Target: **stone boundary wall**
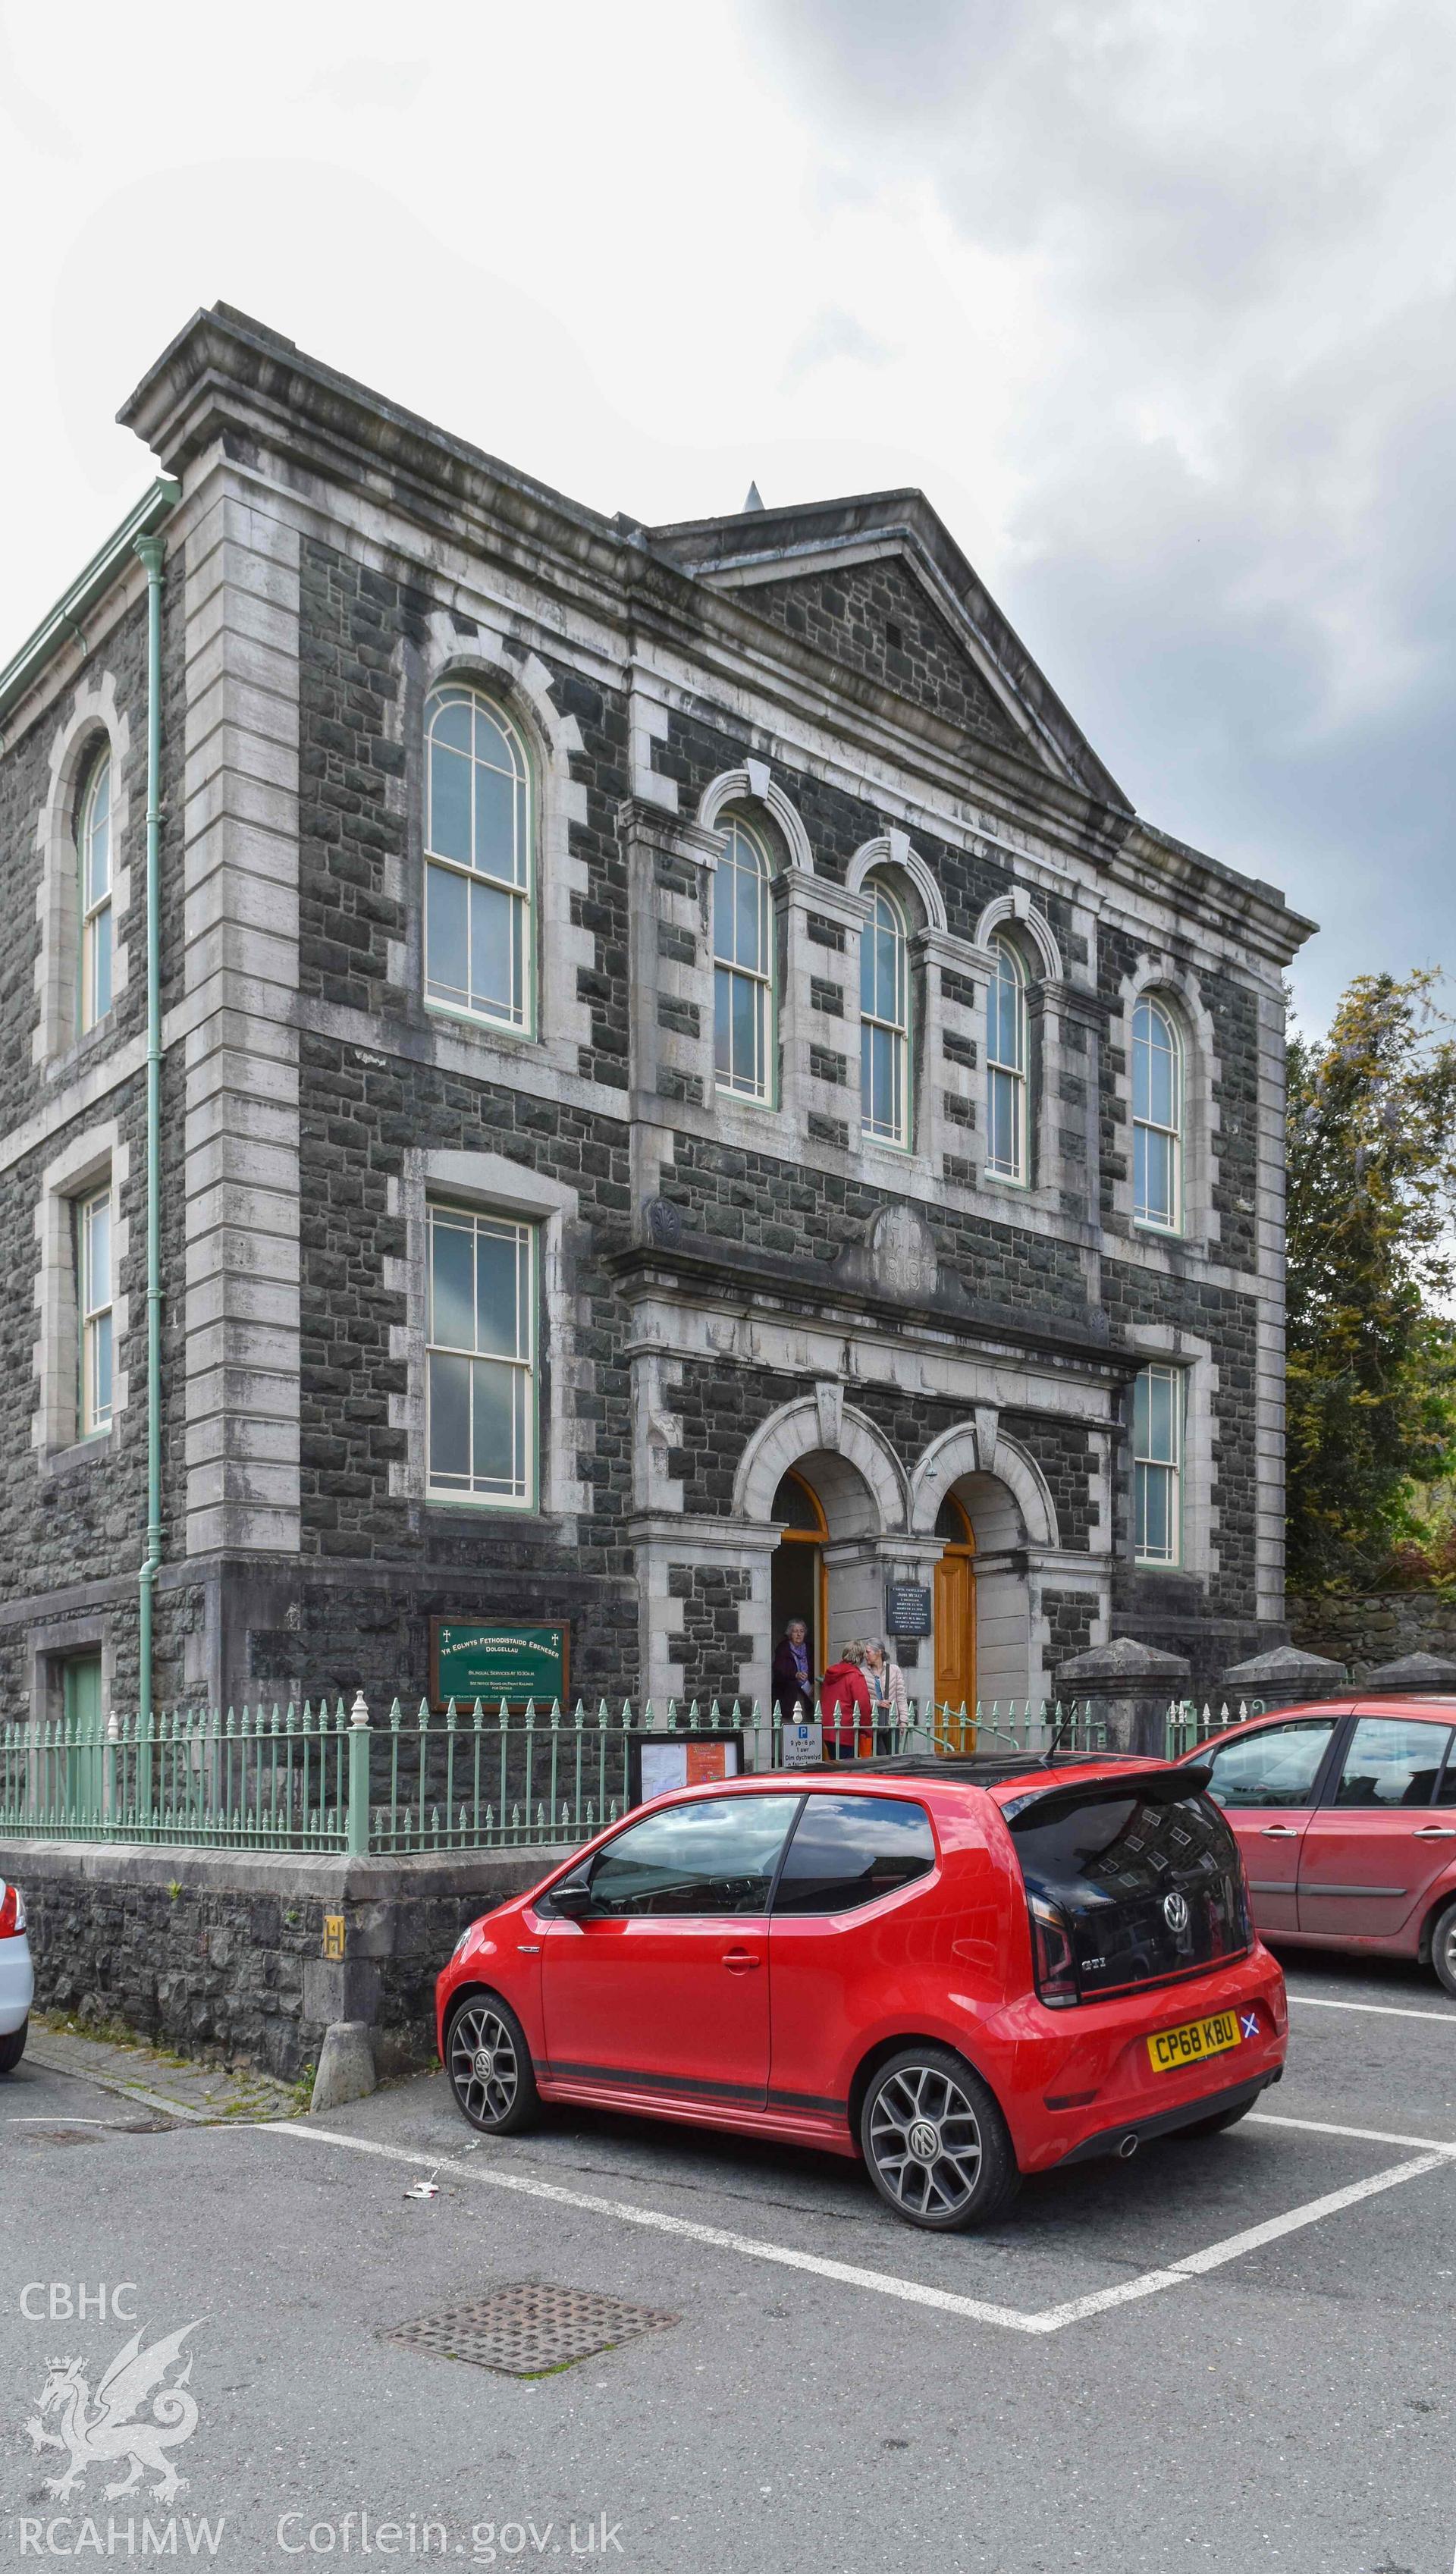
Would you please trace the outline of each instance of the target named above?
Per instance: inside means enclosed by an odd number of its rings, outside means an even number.
[[[1300,1648],[1347,1664],[1353,1683],[1361,1683],[1369,1670],[1416,1652],[1456,1659],[1456,1596],[1420,1591],[1345,1597],[1289,1597],[1288,1612],[1292,1641]]]
[[[493,1906],[532,1886],[568,1855],[559,1847],[386,1860],[17,1840],[0,1843],[0,1878],[18,1883],[26,1900],[39,2009],[62,2009],[90,2022],[117,2021],[186,2055],[216,2048],[292,2081],[317,2061],[327,2025],[344,2019],[368,2022],[379,2072],[403,2072],[434,2061],[434,1982],[465,1927]],[[342,1962],[323,1956],[325,1916],[343,1915],[346,1928]]]

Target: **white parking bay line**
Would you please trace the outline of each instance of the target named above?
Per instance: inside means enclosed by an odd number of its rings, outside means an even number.
[[[431,2172],[447,2169],[460,2178],[600,2215],[991,2325],[1030,2334],[1046,2334],[1192,2279],[1273,2241],[1393,2187],[1452,2164],[1456,2146],[1435,2146],[1413,2159],[1335,2191],[1177,2261],[1107,2288],[1039,2311],[1013,2309],[887,2273],[753,2238],[640,2205],[586,2193],[519,2173],[499,2171],[455,2157],[435,2156],[299,2121],[264,2122],[254,2131],[338,2146]]]
[[[450,2170],[453,2176],[602,2215],[625,2222],[940,2309],[974,2320],[1023,2331],[1043,2329],[1036,2317],[917,2282],[748,2237],[647,2207],[590,2194],[517,2173],[503,2172],[292,2121],[281,2121],[259,2131],[344,2146],[408,2165]]]
[[[1191,2279],[1383,2191],[1450,2164],[1449,2152],[1442,2148],[1338,2190],[1239,2233],[1168,2266],[1167,2270],[1042,2311],[1034,2320],[1034,2329],[1048,2331],[1082,2320],[1157,2287]]]
[[[1456,2027],[1456,2012],[1448,2013],[1441,2010],[1378,2004],[1289,1991],[1287,1997],[1290,2002],[1306,2006],[1365,2012],[1370,2014],[1440,2021]]]
[[[1253,2111],[1249,2117],[1248,2124],[1264,2124],[1361,2141],[1377,2142],[1411,2148],[1441,2156],[1456,2157],[1456,2143],[1392,2132],[1266,2112]]]

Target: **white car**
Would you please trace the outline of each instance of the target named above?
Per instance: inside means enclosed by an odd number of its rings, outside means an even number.
[[[20,2062],[24,2050],[34,1989],[34,1974],[27,1933],[24,1902],[19,1888],[0,1879],[0,2075],[11,2073]]]

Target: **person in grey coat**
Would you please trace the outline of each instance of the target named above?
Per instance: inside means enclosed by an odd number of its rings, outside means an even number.
[[[908,1694],[902,1670],[890,1658],[886,1642],[882,1639],[864,1641],[859,1648],[861,1663],[869,1689],[873,1714],[876,1752],[890,1751],[908,1723]]]

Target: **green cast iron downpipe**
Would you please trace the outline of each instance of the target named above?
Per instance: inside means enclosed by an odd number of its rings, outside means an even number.
[[[145,1552],[139,1578],[139,1709],[144,1724],[138,1788],[144,1813],[150,1807],[154,1600],[162,1554],[161,1441],[160,1073],[161,1069],[160,936],[161,620],[164,544],[159,534],[140,537],[134,546],[147,575],[146,1006],[146,1233],[147,1511]]]

